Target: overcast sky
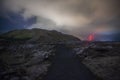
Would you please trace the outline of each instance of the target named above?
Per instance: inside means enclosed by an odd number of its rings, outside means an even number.
[[[2,24],[1,28],[3,29],[8,28],[6,29],[17,28],[19,27],[14,27],[8,26],[10,27],[5,27],[5,25],[3,25],[3,21],[5,23],[3,20],[11,22],[11,24],[14,24],[19,23],[17,26],[24,28],[39,28],[53,30],[53,29],[56,30],[66,33],[74,35],[78,37],[82,37],[86,35],[87,33],[92,32],[106,32],[119,30],[120,24],[120,5],[120,0],[1,0],[0,5],[0,16],[2,23],[0,23],[1,24]]]

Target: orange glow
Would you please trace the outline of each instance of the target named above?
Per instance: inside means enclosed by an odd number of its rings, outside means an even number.
[[[93,41],[94,39],[94,34],[93,33],[88,36],[88,41]]]

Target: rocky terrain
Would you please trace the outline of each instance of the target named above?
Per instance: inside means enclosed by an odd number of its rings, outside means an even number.
[[[93,73],[97,76],[97,80],[120,80],[120,75],[119,77],[120,71],[120,42],[91,42],[81,41],[77,38],[70,35],[68,35],[55,31],[51,31],[39,29],[33,29],[27,30],[29,29],[26,29],[22,30],[16,30],[5,33],[0,35],[0,80],[42,80],[43,76],[45,76],[47,73],[48,69],[52,64],[52,60],[51,60],[56,53],[56,45],[59,47],[58,45],[61,45],[61,49],[59,49],[58,54],[60,51],[64,54],[60,54],[64,56],[65,58],[64,53],[71,53],[71,54],[67,54],[65,59],[67,62],[66,58],[70,56],[72,57],[70,58],[68,58],[68,62],[65,63],[65,64],[69,62],[69,63],[73,69],[77,70],[78,66],[73,65],[72,66],[70,61],[77,61],[75,60],[77,59],[70,55],[72,55],[72,51],[78,56],[79,56],[79,60]],[[78,65],[79,62],[71,62],[74,64]],[[86,72],[82,72],[85,73],[89,73],[86,71],[90,71],[85,68]],[[64,44],[65,48],[60,44]],[[74,60],[69,60],[70,59],[76,59]],[[82,64],[79,65],[83,66]],[[66,71],[69,72],[70,70]],[[80,75],[78,78],[81,77]],[[61,60],[62,59],[58,60],[61,61]],[[56,63],[56,64],[60,65],[57,63]],[[73,67],[77,67],[77,68],[75,68]],[[63,49],[68,49],[66,50]],[[60,57],[59,55],[58,58]]]
[[[54,31],[50,31],[39,29],[34,29],[30,30],[24,29],[26,30],[19,30],[11,31],[7,33],[0,35],[0,80],[42,80],[43,76],[47,74],[48,69],[51,65],[52,64],[51,59],[55,54],[55,46],[58,44],[62,44],[69,41],[70,42],[74,41],[78,41],[80,40],[72,36],[60,33],[61,32]]]
[[[96,75],[102,80],[120,80],[120,75],[119,77],[120,71],[120,63],[119,65],[120,61],[120,42],[92,42],[94,43],[89,43],[89,46],[83,46],[85,47],[79,46],[76,48],[75,49],[77,52],[77,54],[82,62],[84,64]]]
[[[49,45],[33,44],[29,43],[21,44],[17,43],[19,44],[15,44],[5,45],[1,47],[0,45],[1,50],[0,48],[0,80],[39,80],[37,79],[41,80],[42,76],[44,76],[45,75],[47,71],[49,66],[51,65],[50,58],[50,57],[54,55],[54,45]]]
[[[54,30],[47,30],[39,29],[33,28],[35,29],[28,29],[16,30],[5,33],[0,35],[0,39],[10,40],[11,42],[11,40],[14,41],[12,40],[16,41],[20,40],[19,41],[23,40],[29,42],[40,43],[44,44],[43,43],[47,44],[45,43],[52,44],[64,43],[71,42],[79,41],[81,40],[71,35],[64,34],[60,32],[58,32]]]

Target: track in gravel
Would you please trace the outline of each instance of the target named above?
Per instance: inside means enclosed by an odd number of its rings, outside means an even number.
[[[66,47],[64,46],[66,45],[57,45],[56,48],[56,54],[54,58],[53,59],[53,63],[51,67],[50,67],[48,72],[46,76],[45,76],[43,80],[96,80],[94,74],[93,76],[92,72],[90,72],[88,68],[87,68],[81,63],[79,59],[75,54],[74,52],[73,54],[73,51]]]

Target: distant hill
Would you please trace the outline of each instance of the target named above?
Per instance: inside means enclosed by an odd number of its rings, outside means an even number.
[[[54,42],[52,43],[57,42],[69,42],[67,41],[71,42],[75,41],[79,41],[81,40],[71,35],[64,34],[60,32],[54,31],[56,30],[51,30],[37,29],[24,29],[22,30],[16,30],[5,33],[0,35],[1,40],[2,39],[11,40],[11,39],[18,40],[27,40],[32,42],[36,41],[34,42],[39,42],[43,43],[46,42],[51,43]]]

